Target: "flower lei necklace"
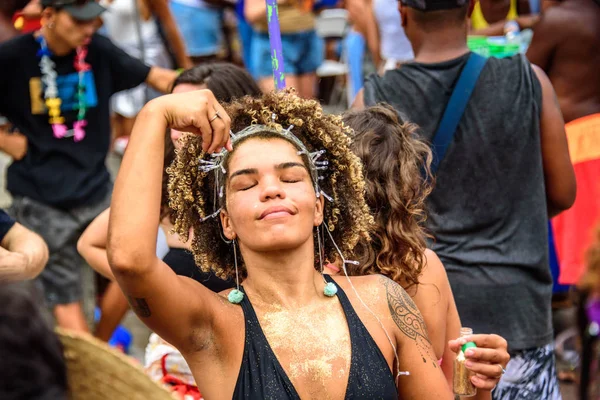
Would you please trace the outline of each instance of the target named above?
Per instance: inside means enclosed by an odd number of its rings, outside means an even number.
[[[73,130],[68,130],[66,125],[64,124],[65,120],[61,115],[61,108],[62,100],[58,96],[57,73],[55,69],[55,64],[50,57],[52,54],[48,47],[45,38],[40,34],[36,39],[40,45],[40,49],[37,54],[40,59],[39,65],[42,73],[42,81],[46,88],[44,94],[45,102],[49,115],[49,122],[52,127],[54,137],[58,139],[73,137],[75,142],[81,141],[85,136],[85,132],[84,128],[87,124],[85,117],[87,112],[85,98],[85,72],[90,70],[91,66],[84,61],[88,51],[86,47],[78,47],[74,61],[74,66],[78,74],[77,98],[78,102],[78,110],[77,121],[73,122]]]

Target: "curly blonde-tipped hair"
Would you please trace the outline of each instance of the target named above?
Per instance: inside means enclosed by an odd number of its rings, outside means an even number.
[[[319,188],[333,198],[333,203],[325,202],[323,229],[329,229],[333,238],[346,258],[353,257],[356,244],[361,240],[368,240],[373,220],[364,199],[364,184],[361,161],[350,150],[349,130],[343,124],[341,116],[325,115],[318,101],[301,99],[291,89],[282,92],[266,94],[259,98],[244,97],[224,106],[232,120],[231,130],[235,133],[251,125],[258,124],[281,130],[294,125],[292,132],[305,145],[309,152],[325,149],[324,157],[329,163],[328,168],[320,172]],[[200,136],[187,135],[182,138],[182,147],[173,163],[167,170],[169,177],[169,205],[175,217],[174,230],[187,242],[190,228],[193,232],[192,249],[196,263],[204,271],[212,270],[217,276],[226,279],[235,277],[234,259],[231,245],[224,241],[219,217],[200,221],[220,207],[225,207],[226,190],[223,199],[215,201],[214,173],[199,171],[200,159],[209,160],[211,156],[202,152]],[[339,257],[329,237],[325,233],[324,260],[334,261]],[[266,131],[236,142],[233,153],[247,139],[258,138],[270,139],[275,137],[290,141],[276,133]],[[238,259],[239,273],[243,279],[247,273],[242,260]],[[319,259],[318,249],[315,245],[315,268]],[[226,172],[228,168],[227,162],[233,152],[228,154],[224,161]],[[304,164],[308,167],[307,158],[303,155]]]
[[[371,231],[371,243],[361,243],[357,250],[360,266],[349,266],[348,273],[353,275],[382,274],[397,282],[405,288],[419,283],[419,277],[425,264],[426,236],[423,226],[425,219],[425,199],[430,194],[432,182],[430,167],[432,156],[429,146],[417,138],[415,125],[402,121],[396,111],[388,104],[381,104],[366,109],[345,114],[343,121],[354,130],[352,149],[358,157],[362,160],[366,184],[366,199],[375,219],[375,228]]]

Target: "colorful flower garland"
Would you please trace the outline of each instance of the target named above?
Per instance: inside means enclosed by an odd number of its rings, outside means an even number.
[[[60,139],[73,136],[75,142],[81,141],[85,136],[85,132],[84,127],[88,124],[85,118],[87,110],[85,99],[85,72],[90,70],[91,66],[84,61],[88,51],[86,47],[78,47],[76,51],[76,56],[74,62],[74,66],[78,74],[77,98],[78,102],[78,112],[77,121],[73,122],[73,130],[67,130],[64,117],[61,116],[61,108],[62,100],[58,97],[57,74],[55,68],[55,64],[50,57],[52,54],[48,47],[45,38],[40,34],[36,39],[41,47],[37,54],[40,59],[40,67],[42,74],[42,81],[46,88],[44,94],[45,102],[49,115],[49,122],[52,127],[54,137]]]

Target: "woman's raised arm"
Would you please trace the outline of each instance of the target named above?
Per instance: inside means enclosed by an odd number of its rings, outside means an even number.
[[[160,214],[165,130],[170,126],[179,130],[201,135],[204,149],[213,152],[225,146],[232,147],[228,141],[230,119],[209,90],[203,90],[160,97],[148,103],[138,115],[128,147],[116,181],[111,206],[108,241],[108,258],[113,274],[137,315],[152,329],[165,339],[179,348],[185,348],[204,338],[199,336],[209,335],[213,317],[227,306],[217,295],[191,279],[178,276],[156,256],[156,243]],[[219,117],[209,122],[218,111]],[[175,312],[178,321],[172,320]],[[195,337],[190,337],[190,332],[195,332]]]

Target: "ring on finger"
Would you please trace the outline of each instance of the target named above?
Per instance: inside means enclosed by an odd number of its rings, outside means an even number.
[[[500,364],[496,364],[500,367],[501,371],[500,377],[501,376],[502,376],[506,373],[506,369]]]
[[[219,113],[218,110],[215,114],[209,121],[211,123],[217,119],[221,118]]]

